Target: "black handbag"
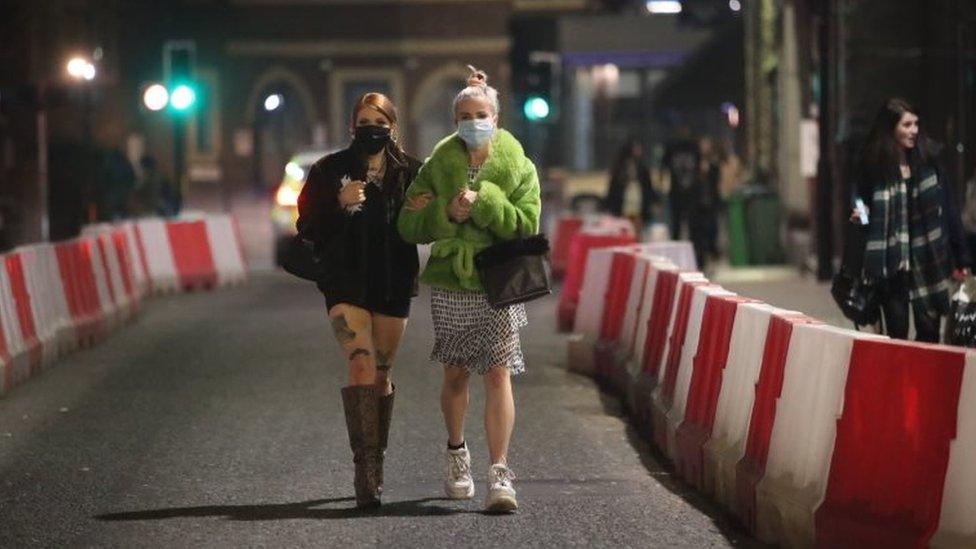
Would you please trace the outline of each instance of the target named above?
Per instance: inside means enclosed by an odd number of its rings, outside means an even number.
[[[878,322],[880,315],[879,293],[877,283],[859,276],[853,276],[843,269],[832,279],[831,294],[844,316],[859,326],[869,325]]]
[[[314,255],[312,243],[303,239],[300,235],[295,235],[292,239],[282,242],[282,246],[278,251],[278,263],[287,272],[297,277],[314,282],[318,281],[318,275],[320,270],[319,259]]]
[[[517,238],[494,244],[476,254],[474,260],[484,287],[489,305],[496,309],[533,300],[551,294],[548,268],[545,257],[549,250],[549,243],[546,237],[541,234],[524,237],[521,230],[521,220],[517,219]]]

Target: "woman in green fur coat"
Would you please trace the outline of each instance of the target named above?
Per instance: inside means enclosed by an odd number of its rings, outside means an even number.
[[[407,200],[397,222],[401,235],[410,243],[433,243],[430,260],[419,281],[432,286],[431,305],[435,336],[431,359],[443,364],[444,378],[440,402],[448,433],[446,494],[455,499],[472,499],[475,490],[470,471],[470,454],[464,440],[464,420],[469,398],[468,383],[471,373],[482,375],[486,391],[485,424],[491,463],[488,474],[486,509],[495,512],[512,512],[517,506],[512,473],[506,461],[515,416],[511,376],[525,370],[518,330],[527,324],[524,306],[520,304],[497,310],[489,306],[473,261],[476,253],[496,242],[514,238],[518,230],[527,235],[538,232],[541,204],[537,172],[518,142],[508,131],[498,128],[498,92],[488,85],[484,72],[474,71],[466,86],[454,100],[454,116],[458,131],[438,144],[407,192]]]

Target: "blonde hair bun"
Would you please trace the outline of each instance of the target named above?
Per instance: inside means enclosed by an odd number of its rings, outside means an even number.
[[[477,69],[472,65],[467,65],[467,67],[471,72],[466,81],[467,86],[474,86],[487,87],[487,74],[482,70]]]

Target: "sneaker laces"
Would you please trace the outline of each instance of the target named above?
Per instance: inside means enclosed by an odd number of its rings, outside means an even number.
[[[460,453],[449,452],[450,462],[450,470],[452,479],[457,480],[467,477],[470,473],[470,464],[465,458],[465,454],[458,452]]]
[[[492,485],[499,484],[509,487],[516,478],[515,474],[506,466],[502,465],[494,465],[490,468],[489,477]]]

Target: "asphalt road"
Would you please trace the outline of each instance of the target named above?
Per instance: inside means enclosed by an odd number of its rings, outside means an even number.
[[[488,516],[481,512],[488,464],[480,411],[483,391],[475,384],[467,434],[478,491],[473,501],[459,502],[442,499],[444,433],[438,405],[440,369],[427,361],[431,339],[427,292],[414,301],[413,316],[395,369],[398,397],[387,460],[384,506],[376,512],[354,510],[351,457],[338,393],[345,380],[344,361],[326,323],[324,303],[313,286],[281,274],[263,274],[242,287],[209,293],[157,298],[147,303],[140,319],[95,348],[68,356],[42,375],[0,400],[0,547],[274,547],[376,545],[406,547],[537,546],[720,547],[756,545],[723,516],[671,476],[619,416],[618,408],[587,379],[565,372],[565,338],[554,331],[555,297],[532,303],[523,339],[528,371],[516,381],[517,423],[509,462],[516,474],[521,509],[512,516]]]

